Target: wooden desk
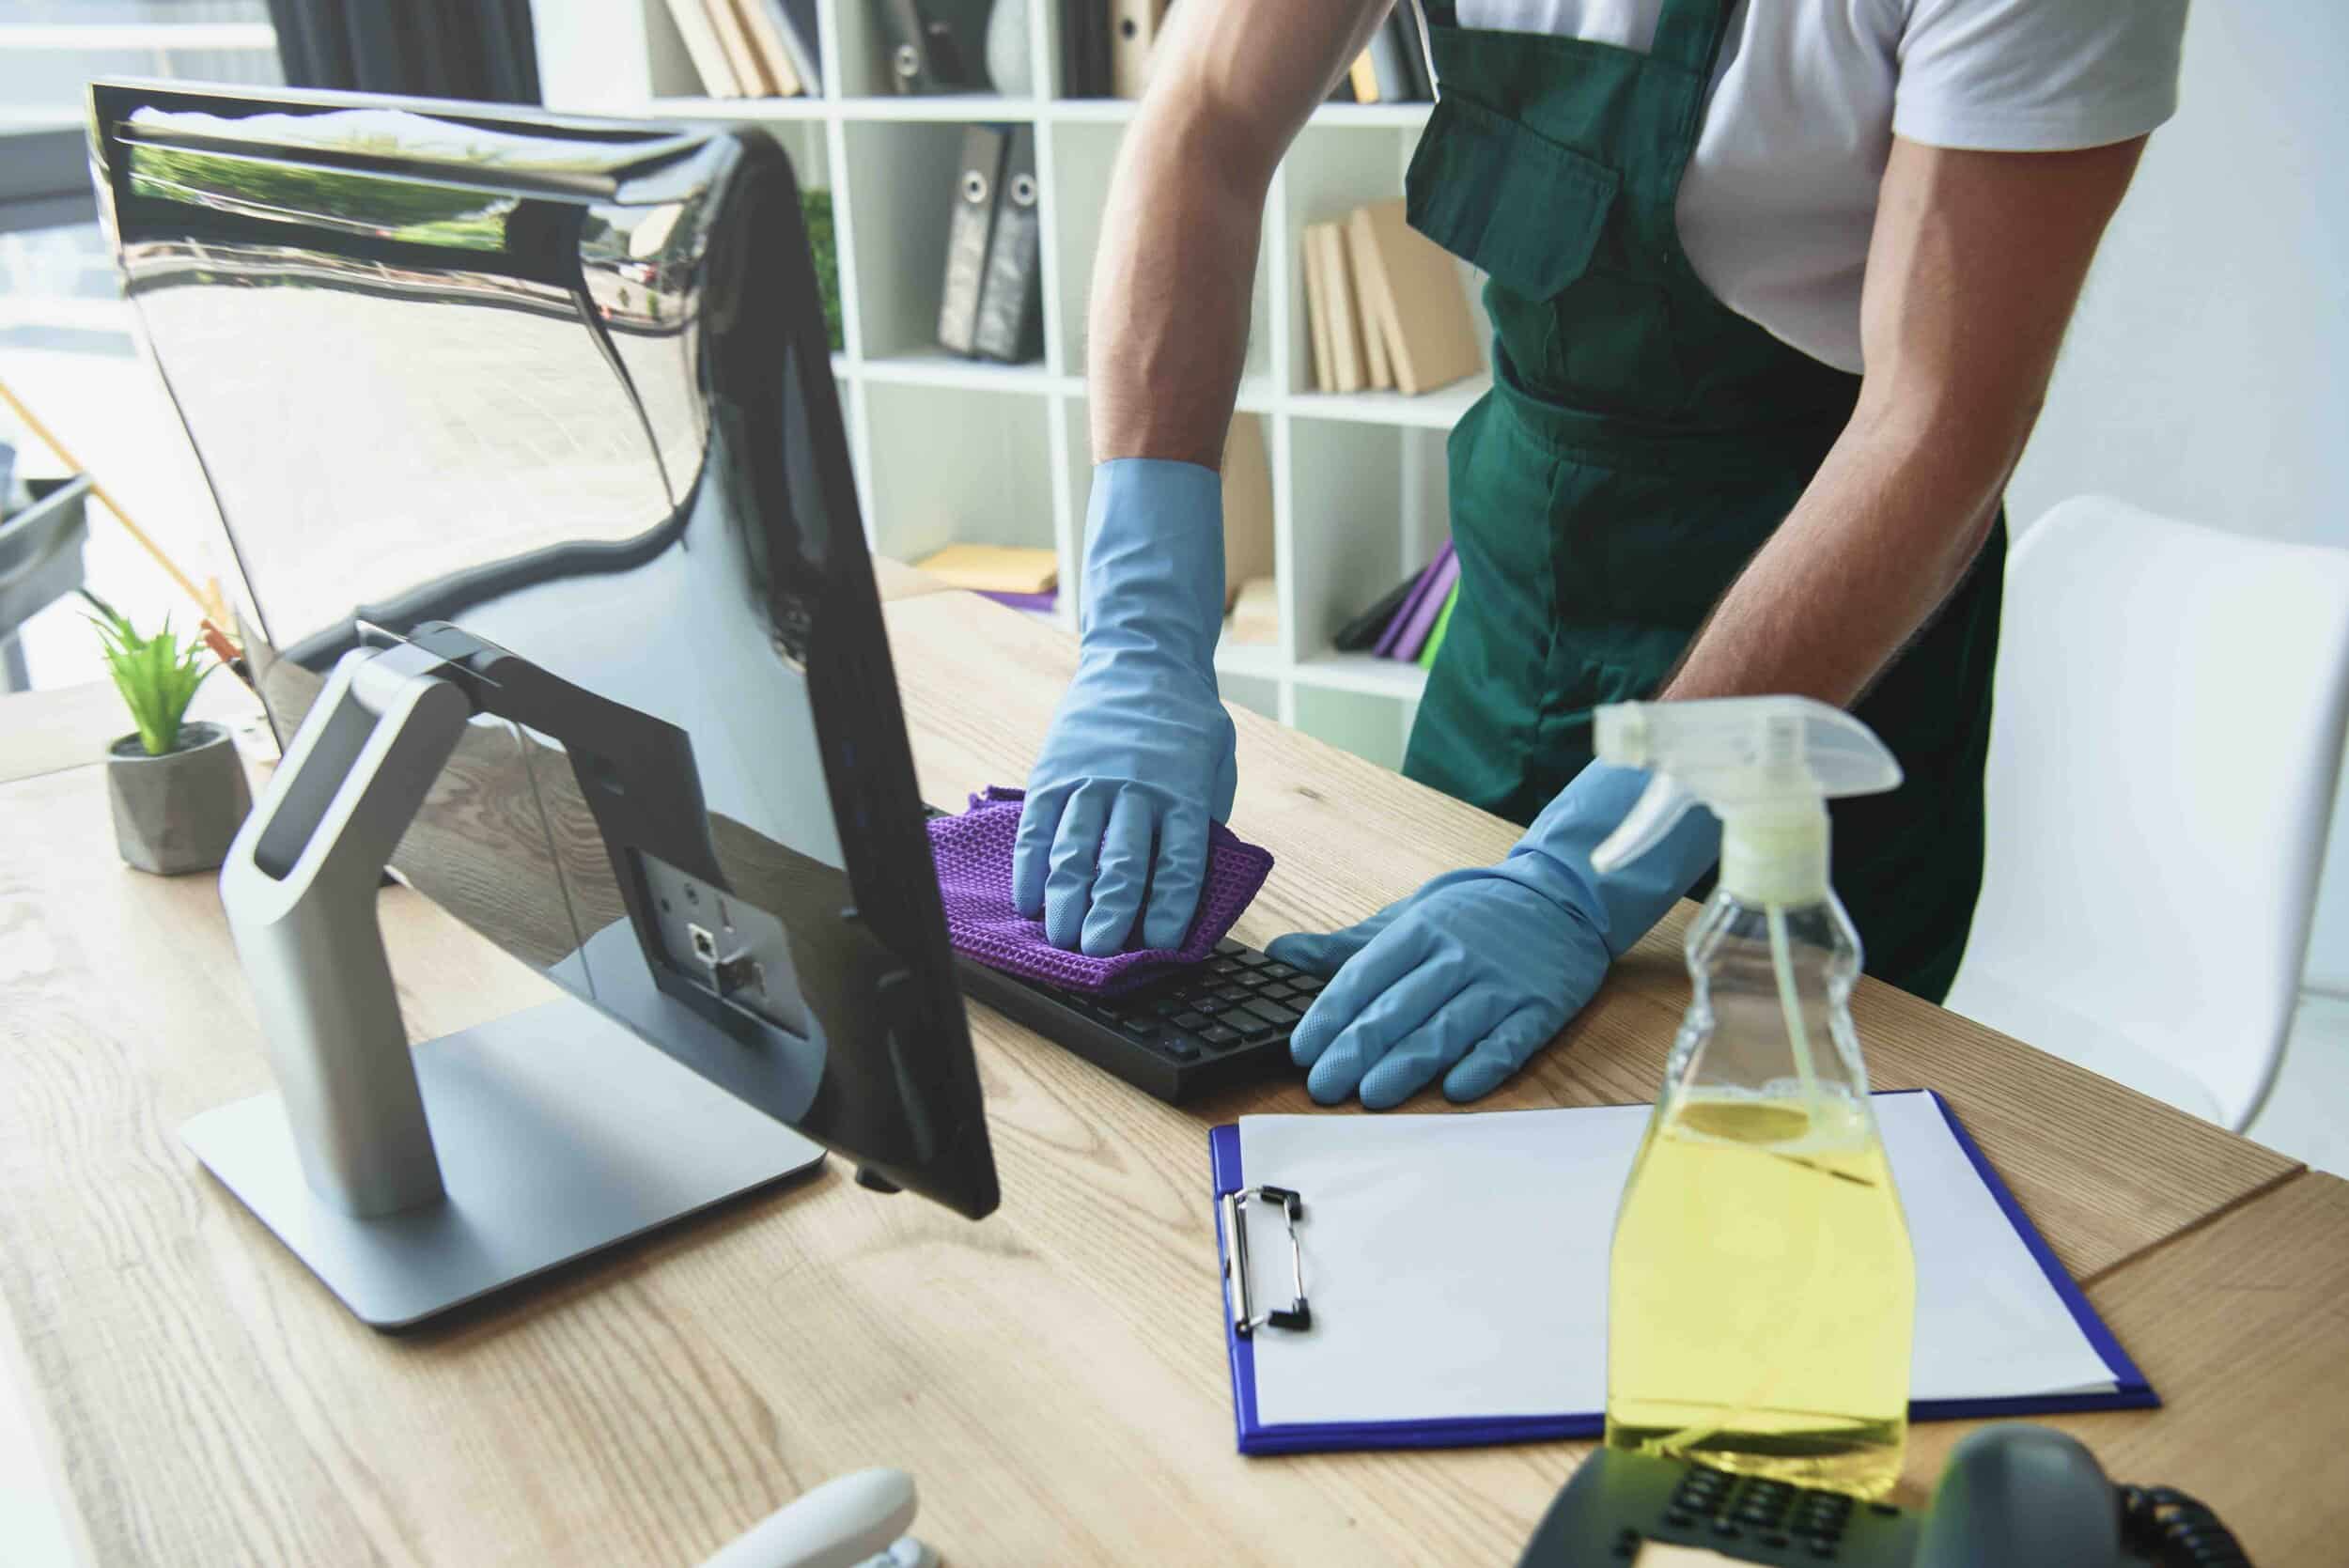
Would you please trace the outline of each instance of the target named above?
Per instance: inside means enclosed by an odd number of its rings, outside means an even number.
[[[0,722],[0,784],[103,762],[106,746],[132,729],[126,710],[112,682],[101,680],[12,695],[5,700],[6,721]],[[191,706],[188,717],[237,725],[260,716],[260,706],[248,688],[223,672],[206,680]]]
[[[1203,1133],[1241,1111],[1308,1107],[1294,1083],[1257,1089],[1183,1111],[1148,1099],[982,1009],[972,1016],[1005,1201],[983,1225],[858,1189],[836,1163],[815,1183],[757,1198],[426,1332],[388,1339],[359,1327],[176,1141],[186,1116],[269,1085],[210,879],[152,880],[115,860],[98,772],[87,767],[0,784],[10,846],[0,878],[0,1285],[100,1561],[688,1564],[811,1483],[866,1463],[902,1464],[920,1480],[923,1532],[957,1564],[1510,1562],[1580,1449],[1575,1445],[1244,1461],[1234,1452]],[[2206,1493],[2268,1564],[2323,1560],[2342,1489],[2306,1486],[2349,1437],[2348,1196],[2338,1182],[1870,982],[1858,1014],[1878,1082],[1942,1089],[2171,1405],[2170,1410],[2072,1421],[2123,1475]],[[1443,867],[1496,858],[1514,830],[1243,712],[1237,830],[1275,849],[1280,865],[1240,930],[1247,939],[1358,918]],[[947,803],[981,783],[1018,781],[1072,660],[1066,641],[1033,620],[949,592],[895,599],[888,614],[926,795]],[[1488,1108],[1648,1097],[1683,999],[1674,923],[1641,945],[1565,1038]],[[411,893],[387,891],[381,910],[410,1029],[423,1038],[539,1000],[545,985]],[[1921,1428],[1909,1475],[1928,1481],[1955,1428]]]

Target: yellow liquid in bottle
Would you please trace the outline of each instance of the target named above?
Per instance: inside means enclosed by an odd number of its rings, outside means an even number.
[[[1632,1171],[1613,1241],[1610,1277],[1607,1443],[1617,1448],[1691,1458],[1719,1467],[1879,1498],[1899,1478],[1906,1436],[1915,1288],[1912,1248],[1880,1141],[1864,1109],[1841,1094],[1781,1097],[1726,1091],[1693,1091],[1652,1128]]]

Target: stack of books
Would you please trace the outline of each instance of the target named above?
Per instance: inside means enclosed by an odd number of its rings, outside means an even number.
[[[716,98],[822,96],[816,0],[665,0],[708,96]]]
[[[972,591],[1013,608],[1050,613],[1056,605],[1058,559],[1052,550],[973,544],[953,544],[915,563],[919,569],[953,586]]]
[[[1249,579],[1241,584],[1227,620],[1225,637],[1232,644],[1271,645],[1278,644],[1280,620],[1277,580],[1269,575]]]
[[[1408,225],[1403,199],[1396,198],[1360,208],[1345,220],[1306,225],[1301,242],[1315,389],[1342,393],[1392,389],[1414,396],[1439,388],[1484,370],[1481,342],[1457,267],[1443,250]]]
[[[1170,0],[1061,0],[1062,97],[1140,99],[1148,82],[1155,52],[1166,23]],[[1433,101],[1432,80],[1414,7],[1399,3],[1330,96],[1332,101],[1353,103]]]
[[[1339,631],[1332,644],[1341,652],[1372,652],[1377,656],[1430,668],[1444,639],[1457,597],[1459,569],[1454,547],[1448,542],[1427,567],[1402,582]]]
[[[1332,101],[1364,103],[1422,102],[1434,101],[1433,82],[1416,8],[1407,0],[1400,0],[1332,94]]]

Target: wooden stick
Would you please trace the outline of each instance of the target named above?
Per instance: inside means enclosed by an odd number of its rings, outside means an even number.
[[[113,495],[91,474],[90,493],[106,505],[126,530],[198,608],[206,619],[225,630],[234,623],[216,595],[209,597],[126,512]],[[57,438],[5,383],[0,380],[0,397],[28,431],[50,449],[68,469],[84,474],[88,472]]]

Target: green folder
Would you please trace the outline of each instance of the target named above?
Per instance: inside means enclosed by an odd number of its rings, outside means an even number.
[[[1417,658],[1417,663],[1423,669],[1431,668],[1438,651],[1441,645],[1458,596],[1458,585],[1455,582],[1439,613]]]

